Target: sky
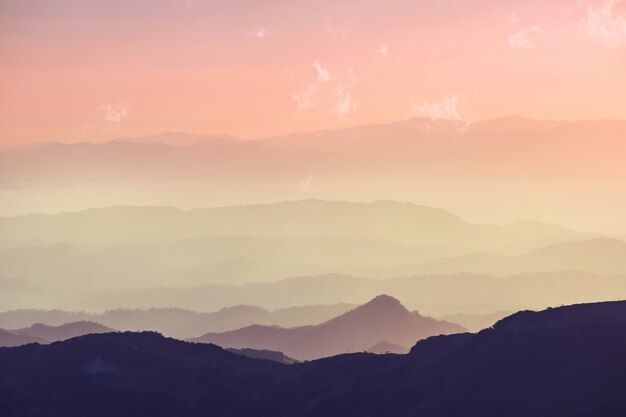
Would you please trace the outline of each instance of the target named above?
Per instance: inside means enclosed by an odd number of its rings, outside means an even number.
[[[127,0],[123,1],[67,0],[62,1],[0,0],[0,146],[6,148],[42,141],[88,141],[175,131],[198,133],[227,133],[248,139],[272,135],[406,119],[415,116],[433,116],[472,121],[515,114],[537,119],[579,120],[584,119],[626,119],[626,2],[618,0],[364,0],[356,1],[334,0]]]

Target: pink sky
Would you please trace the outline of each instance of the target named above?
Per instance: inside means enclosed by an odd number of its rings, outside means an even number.
[[[343,127],[357,124],[392,121],[435,112],[445,117],[477,120],[513,114],[542,119],[626,119],[626,2],[615,0],[500,0],[374,0],[352,1],[204,0],[64,1],[0,0],[0,140],[2,148],[43,140],[79,141],[170,131],[206,133],[226,132],[246,138],[298,131]]]

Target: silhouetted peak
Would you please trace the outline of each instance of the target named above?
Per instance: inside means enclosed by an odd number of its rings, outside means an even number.
[[[363,306],[374,306],[382,308],[402,306],[401,302],[397,299],[388,295],[384,294],[376,297]]]

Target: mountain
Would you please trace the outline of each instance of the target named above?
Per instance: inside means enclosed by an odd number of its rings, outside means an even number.
[[[227,351],[244,356],[255,359],[269,360],[275,362],[288,365],[292,364],[299,363],[299,361],[295,359],[288,357],[284,353],[275,351],[267,350],[261,350],[245,348],[241,349],[232,348],[228,348]]]
[[[354,307],[350,304],[334,304],[332,305],[315,305],[295,306],[271,311],[260,307],[245,305],[226,307],[214,312],[207,313],[175,308],[123,309],[108,310],[102,313],[70,312],[55,310],[17,310],[0,313],[0,328],[17,329],[16,331],[31,334],[41,334],[45,339],[58,340],[47,333],[57,334],[66,330],[80,329],[81,323],[85,325],[81,334],[112,331],[112,328],[124,331],[154,330],[171,337],[186,338],[209,332],[227,331],[255,324],[294,326],[320,323],[341,314]],[[65,334],[64,338],[74,337],[70,334]],[[80,321],[80,323],[67,323],[72,321]],[[102,323],[105,327],[96,323]]]
[[[0,411],[3,415],[56,416],[150,415],[155,417],[185,414],[190,417],[210,414],[225,416],[292,417],[322,415],[330,417],[352,415],[386,416],[515,417],[622,417],[626,401],[626,387],[622,381],[626,371],[626,301],[561,307],[538,312],[526,311],[515,314],[478,333],[430,337],[417,343],[407,355],[347,354],[299,364],[284,365],[270,361],[250,359],[207,344],[189,343],[165,338],[154,333],[116,333],[89,335],[49,345],[32,345],[0,349]]]
[[[365,351],[368,352],[378,354],[387,354],[391,353],[396,354],[404,354],[409,352],[409,348],[396,344],[385,341],[380,341]]]
[[[308,175],[334,180],[359,179],[426,178],[430,179],[473,178],[547,178],[556,179],[623,178],[626,172],[619,156],[624,149],[623,138],[626,134],[626,121],[605,120],[568,122],[537,121],[512,117],[474,123],[469,126],[459,126],[452,121],[417,118],[393,123],[365,125],[330,131],[308,132],[244,141],[224,135],[201,137],[199,141],[185,134],[164,134],[138,139],[129,138],[103,143],[49,143],[0,152],[0,176],[6,182],[20,183],[161,180],[300,180]]]
[[[26,328],[15,330],[12,332],[19,334],[40,338],[52,342],[69,339],[75,337],[95,333],[105,333],[114,332],[115,330],[109,327],[90,321],[80,321],[67,323],[57,326],[52,326],[40,323],[36,323]]]
[[[603,275],[626,274],[626,241],[613,238],[597,238],[588,240],[560,242],[535,249],[519,255],[498,255],[487,253],[468,254],[455,257],[443,258],[435,261],[412,265],[405,265],[388,268],[377,268],[366,271],[364,275],[380,277],[391,277],[400,275],[427,274],[431,273],[438,274],[470,273],[481,274],[506,275],[529,273],[541,271],[578,271]]]
[[[436,318],[443,320],[457,323],[472,332],[476,332],[492,326],[501,319],[511,314],[511,311],[498,311],[491,313],[474,313],[476,314],[459,313],[443,315]]]
[[[318,325],[290,328],[259,326],[252,326],[223,333],[210,333],[191,340],[196,342],[211,343],[230,348],[247,348],[277,350],[297,359],[308,360],[350,352],[364,351],[382,340],[402,346],[410,346],[417,340],[433,335],[459,332],[465,330],[460,326],[449,322],[439,321],[409,311],[395,298],[385,295],[381,295],[363,305]]]
[[[0,329],[0,347],[10,347],[23,345],[31,343],[37,343],[44,344],[49,341],[43,338],[26,334],[22,334],[8,330]]]

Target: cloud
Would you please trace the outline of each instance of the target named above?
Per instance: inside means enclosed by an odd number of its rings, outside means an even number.
[[[300,188],[302,192],[308,192],[312,190],[312,182],[313,178],[312,174],[308,174],[307,178],[300,182]]]
[[[344,24],[338,25],[331,24],[329,21],[326,26],[326,32],[333,36],[339,37],[343,39],[347,37],[348,33],[352,31],[352,22],[347,20]]]
[[[417,116],[430,118],[433,122],[439,119],[443,119],[459,121],[463,121],[463,120],[458,109],[459,98],[456,94],[445,98],[439,102],[432,102],[427,101],[419,105],[412,103],[412,113]]]
[[[261,27],[248,33],[247,36],[249,38],[263,39],[267,37],[273,36],[273,34],[268,28],[264,27]]]
[[[313,68],[316,82],[323,83],[327,82],[331,79],[330,74],[328,70],[324,68],[317,61],[313,64]]]
[[[519,18],[517,14],[516,13],[512,13],[509,18],[509,25],[513,26],[517,23],[519,22]]]
[[[511,48],[516,49],[524,49],[528,50],[536,48],[532,39],[532,35],[536,35],[542,33],[538,26],[534,26],[526,28],[519,30],[519,31],[509,35],[509,44]]]
[[[622,46],[626,46],[626,15],[617,12],[616,7],[623,2],[620,0],[605,0],[601,1],[595,1],[588,5],[587,12],[584,22],[587,34],[591,39],[598,39],[604,43],[608,48],[617,48]]]
[[[461,132],[465,132],[471,123],[462,116],[459,110],[459,104],[460,100],[458,95],[452,95],[445,98],[438,102],[432,102],[426,101],[419,105],[413,103],[411,107],[413,115],[422,118],[429,118],[431,122],[435,122],[438,120],[446,120],[454,122],[454,127]],[[427,123],[423,123],[416,127],[429,133],[432,129],[434,125]]]
[[[109,127],[113,127],[118,128],[122,121],[128,117],[130,109],[130,105],[127,103],[119,103],[115,104],[105,104],[98,107],[98,110],[102,111],[104,123]]]
[[[323,108],[340,119],[343,119],[356,112],[356,105],[349,90],[355,83],[355,79],[348,83],[342,81],[331,75],[329,71],[316,61],[313,65],[314,81],[303,89],[292,95],[292,100],[296,102],[298,108],[302,109],[319,107]]]
[[[341,119],[345,118],[349,115],[356,112],[356,103],[353,102],[351,95],[347,90],[347,86],[342,84],[336,87],[333,92],[333,96],[335,100],[335,104],[331,112],[336,116]]]
[[[383,59],[387,59],[388,57],[389,51],[387,46],[385,45],[384,45],[377,49],[377,52],[381,55]]]

